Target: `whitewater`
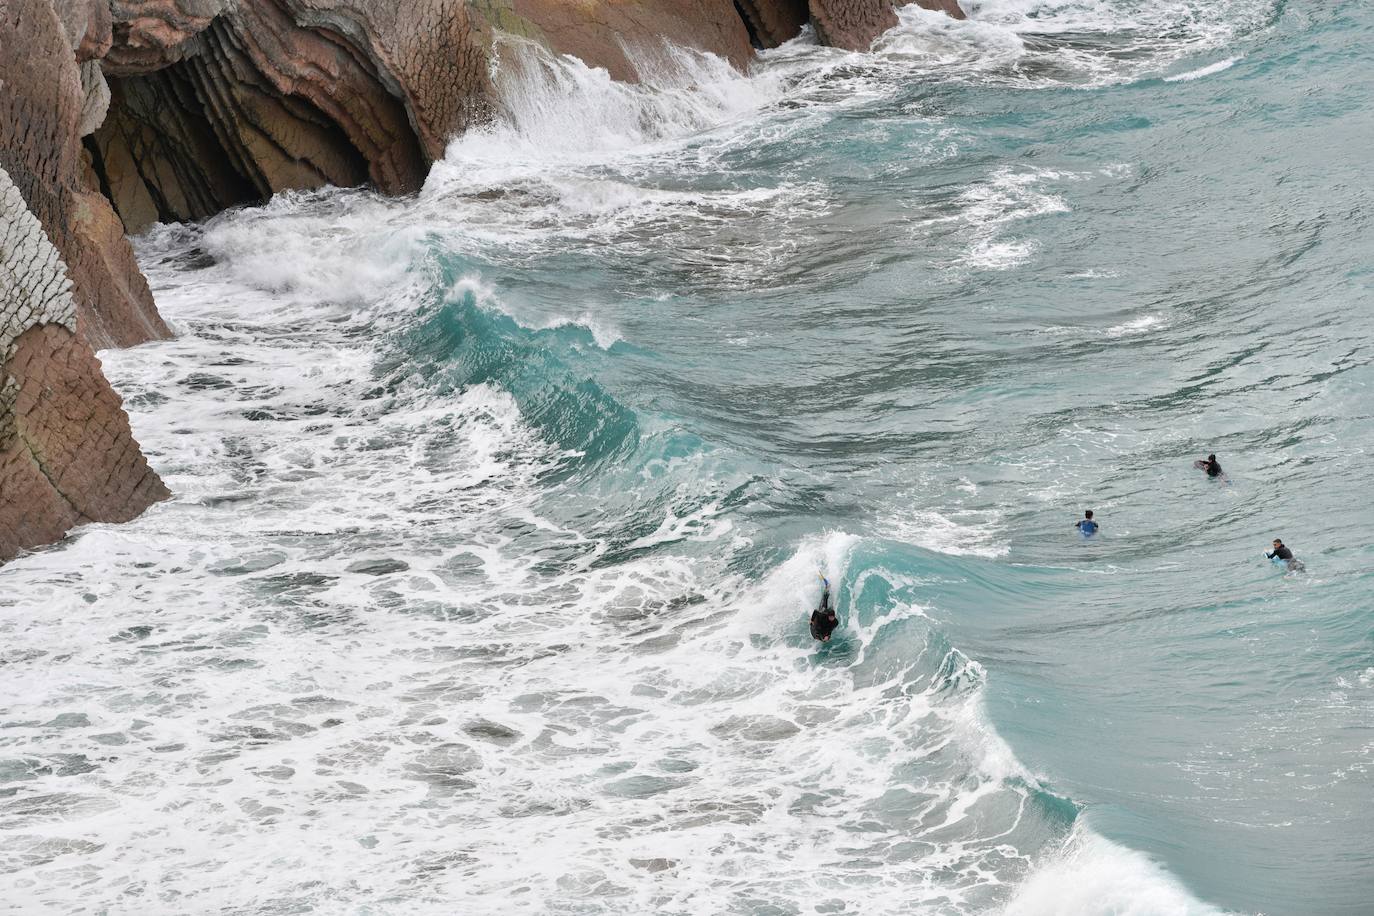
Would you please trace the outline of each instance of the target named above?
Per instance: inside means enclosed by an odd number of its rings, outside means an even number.
[[[969,0],[967,23],[913,8],[865,54],[819,47],[807,36],[760,56],[749,73],[679,47],[634,49],[644,80],[634,87],[515,38],[502,39],[493,76],[502,104],[494,124],[454,141],[418,196],[392,200],[359,189],[293,193],[195,225],[158,226],[134,243],[174,340],[100,354],[150,461],[176,495],[128,525],[96,525],[0,568],[0,908],[27,913],[1360,914],[1374,901],[1374,711],[1371,302],[1374,7],[1265,0]],[[820,648],[806,630],[825,575],[835,584],[842,629]],[[1308,567],[1290,576],[1262,556],[1282,536]],[[1191,461],[1216,451],[1229,479],[1210,482]],[[1070,527],[1087,507],[1103,524],[1091,541]]]

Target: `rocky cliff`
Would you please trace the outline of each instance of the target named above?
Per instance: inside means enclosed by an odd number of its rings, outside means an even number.
[[[0,496],[0,559],[22,549],[57,540],[75,525],[89,521],[125,522],[168,494],[158,477],[148,466],[132,436],[118,396],[111,390],[89,345],[78,334],[77,306],[63,261],[6,171],[0,168]]]
[[[368,183],[391,195],[416,191],[450,138],[491,117],[498,107],[490,77],[494,34],[514,33],[606,69],[617,79],[636,80],[635,58],[669,42],[713,52],[744,68],[753,51],[789,41],[811,22],[820,41],[857,50],[896,22],[893,0],[0,0],[0,347],[0,561],[24,548],[52,541],[83,520],[127,520],[167,493],[134,444],[118,398],[102,377],[93,349],[127,346],[169,336],[125,236],[158,221],[194,220],[289,189]],[[925,6],[963,16],[955,0],[915,0]]]
[[[127,346],[168,335],[125,238],[124,229],[94,179],[82,153],[82,139],[104,119],[109,96],[99,63],[93,58],[109,46],[108,11],[102,2],[69,0],[55,6],[50,0],[0,0],[0,157],[0,161],[65,262],[72,280],[78,330],[96,347]]]
[[[101,22],[102,3],[52,5],[48,0],[4,0],[0,5],[0,560],[22,549],[58,539],[74,525],[87,521],[126,521],[167,494],[160,480],[148,467],[132,437],[120,400],[105,380],[91,347],[133,344],[167,335],[118,218],[94,183],[81,153],[81,137],[103,119],[107,97],[96,56],[108,46],[109,27]]]
[[[626,49],[665,40],[702,47],[744,64],[750,51],[747,33],[730,0],[414,0],[404,3],[376,0],[112,0],[113,43],[101,62],[110,85],[110,113],[88,144],[94,169],[130,232],[154,222],[202,218],[236,204],[261,200],[280,190],[369,182],[387,194],[417,191],[431,162],[442,156],[448,139],[491,115],[490,56],[493,29],[519,34],[604,67],[621,80],[635,77]]]
[[[409,0],[110,0],[110,39],[99,65],[109,85],[109,114],[86,142],[95,175],[130,233],[157,221],[200,219],[239,203],[259,201],[280,190],[369,183],[388,194],[416,191],[449,139],[491,115],[490,52],[494,30],[519,35],[608,70],[618,80],[636,79],[632,55],[668,42],[708,50],[745,67],[754,47],[772,47],[796,36],[810,20],[824,42],[858,50],[897,21],[891,0]],[[955,0],[918,0],[923,5],[962,15]]]

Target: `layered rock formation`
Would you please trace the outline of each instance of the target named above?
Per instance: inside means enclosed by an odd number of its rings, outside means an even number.
[[[632,56],[651,56],[664,42],[709,51],[727,59],[740,68],[746,67],[752,54],[748,31],[733,0],[634,0],[630,2],[607,0],[573,3],[556,0],[481,0],[473,5],[481,9],[491,28],[527,37],[561,53],[578,57],[592,66],[605,68],[616,79],[633,82],[638,76]]]
[[[896,8],[913,2],[926,9],[941,11],[956,19],[964,19],[965,15],[957,0],[737,0],[736,4],[749,29],[751,40],[756,48],[772,48],[795,37],[808,22],[813,23],[818,43],[857,51],[867,49],[879,35],[897,24]]]
[[[131,233],[155,221],[200,219],[239,203],[259,201],[280,190],[369,183],[388,194],[416,191],[449,139],[490,116],[498,103],[492,97],[489,73],[493,31],[519,35],[608,70],[618,80],[636,80],[634,57],[651,53],[665,42],[708,50],[744,67],[753,47],[773,47],[796,36],[809,20],[825,43],[858,50],[897,21],[891,0],[411,0],[109,0],[111,43],[100,64],[110,84],[110,114],[87,144],[97,178]],[[920,4],[962,16],[956,0],[917,0]]]
[[[417,191],[431,163],[442,156],[448,140],[491,115],[493,104],[489,74],[493,29],[521,35],[609,70],[618,79],[636,78],[629,51],[669,42],[711,50],[743,66],[750,52],[747,32],[731,0],[417,0],[405,4],[374,0],[113,0],[113,45],[101,63],[111,85],[110,115],[88,144],[98,176],[130,232],[154,222],[203,218],[235,204],[261,200],[280,190],[369,183],[389,194]]]
[[[68,0],[56,6],[46,0],[0,1],[0,560],[22,549],[56,540],[74,525],[87,521],[126,521],[166,494],[159,478],[150,471],[133,439],[119,399],[104,379],[91,347],[133,344],[168,335],[116,215],[93,181],[81,154],[81,137],[103,119],[108,97],[96,57],[110,47],[108,8],[103,3]]]
[[[442,154],[446,140],[486,114],[486,59],[475,36],[467,6],[459,0],[429,0],[405,4],[314,0],[233,2],[229,0],[113,0],[115,44],[102,63],[111,84],[111,114],[90,144],[96,168],[129,232],[153,222],[203,218],[235,204],[261,200],[280,190],[370,183],[385,193],[407,193],[420,187],[429,162]]]
[[[60,10],[48,0],[3,0],[0,8],[0,160],[29,207],[38,218],[71,274],[79,331],[96,347],[127,346],[168,335],[124,235],[124,230],[92,176],[82,154],[81,137],[103,119],[107,90],[98,64],[90,59],[78,64],[78,58],[109,48],[108,7],[94,0],[64,0]]]
[[[168,494],[157,475],[150,470],[134,440],[118,396],[111,390],[89,345],[77,335],[77,307],[63,262],[7,173],[0,168],[0,558],[7,558],[20,550],[60,539],[72,526],[89,521],[125,522]]]

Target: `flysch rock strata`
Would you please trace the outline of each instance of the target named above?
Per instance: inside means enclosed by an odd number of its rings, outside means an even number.
[[[64,263],[6,171],[0,168],[0,560],[20,551],[60,539],[74,526],[91,521],[126,522],[169,494],[136,445],[118,395],[111,389],[90,346],[77,334],[76,307]]]

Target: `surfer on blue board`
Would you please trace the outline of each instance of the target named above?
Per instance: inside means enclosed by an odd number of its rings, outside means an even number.
[[[1284,545],[1281,539],[1276,538],[1273,542],[1273,551],[1265,554],[1266,558],[1275,561],[1281,561],[1285,563],[1290,571],[1301,571],[1304,567],[1301,561],[1296,559],[1291,550]]]
[[[821,577],[824,587],[820,605],[812,612],[810,620],[810,632],[814,639],[824,642],[828,642],[838,625],[837,615],[831,603],[831,597],[828,579]]]
[[[1083,536],[1087,537],[1095,534],[1099,530],[1099,525],[1094,519],[1094,514],[1092,510],[1085,510],[1084,518],[1076,522],[1075,526]]]

